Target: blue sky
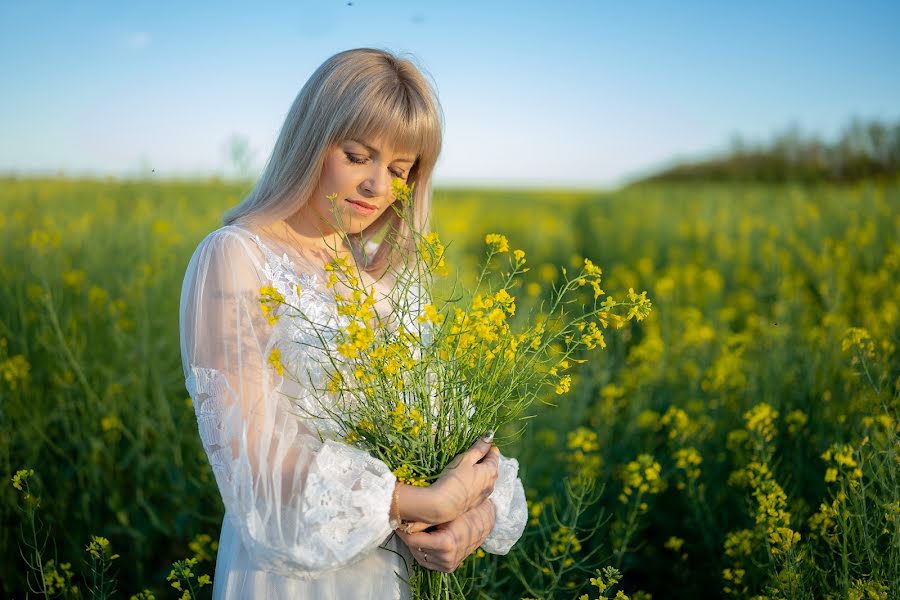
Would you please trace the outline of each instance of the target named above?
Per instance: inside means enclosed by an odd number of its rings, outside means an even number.
[[[258,168],[265,162],[290,103],[311,73],[329,56],[347,48],[369,46],[411,53],[435,81],[446,118],[444,148],[434,176],[437,185],[461,185],[611,187],[676,159],[696,157],[726,146],[733,133],[750,140],[765,140],[791,123],[833,139],[852,117],[900,120],[900,80],[895,63],[900,53],[900,2],[678,2],[605,1],[509,2],[329,0],[280,2],[1,1],[0,13],[0,172],[132,175],[153,168],[158,176],[231,173],[224,143],[233,135],[247,136]]]

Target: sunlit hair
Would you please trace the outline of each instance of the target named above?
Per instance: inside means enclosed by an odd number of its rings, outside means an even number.
[[[328,148],[348,139],[368,141],[381,137],[398,152],[409,152],[417,156],[406,182],[414,184],[412,222],[419,233],[428,232],[431,201],[431,176],[442,146],[443,114],[436,92],[413,62],[380,49],[360,48],[341,52],[327,59],[312,75],[299,92],[288,113],[271,154],[254,188],[244,200],[225,214],[223,224],[262,225],[287,218],[309,201],[315,192]],[[358,234],[349,234],[351,245],[357,250],[383,232],[385,237],[367,263],[366,272],[381,273],[390,266],[405,262],[413,250],[415,242],[407,225],[390,207],[374,223]],[[405,256],[396,256],[398,249]]]

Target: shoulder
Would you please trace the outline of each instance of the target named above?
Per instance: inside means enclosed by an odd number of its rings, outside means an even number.
[[[199,286],[213,285],[221,287],[239,288],[257,286],[266,264],[265,256],[253,238],[252,233],[238,226],[227,225],[210,232],[199,242],[190,259],[185,274],[184,285],[186,289],[192,282],[194,287]]]
[[[248,262],[258,265],[264,262],[263,254],[253,233],[239,226],[233,225],[225,225],[207,234],[199,243],[194,253],[193,260],[222,261],[239,264]]]

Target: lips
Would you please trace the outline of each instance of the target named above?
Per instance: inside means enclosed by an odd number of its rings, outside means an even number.
[[[346,199],[349,202],[363,207],[369,209],[374,209],[378,208],[376,206],[363,201],[358,200]]]

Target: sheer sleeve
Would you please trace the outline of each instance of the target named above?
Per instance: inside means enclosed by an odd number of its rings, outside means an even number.
[[[488,553],[506,555],[511,548],[520,538],[526,525],[528,517],[528,510],[523,485],[521,479],[517,477],[519,466],[518,459],[501,456],[497,480],[490,498],[496,507],[496,519],[493,529],[480,547]]]
[[[259,299],[260,287],[270,283],[264,279],[264,257],[248,237],[227,226],[210,234],[201,243],[190,260],[183,283],[180,310],[181,352],[186,385],[193,401],[199,432],[225,506],[251,558],[258,567],[288,577],[309,579],[356,562],[384,541],[393,529],[389,513],[396,478],[386,464],[361,450],[330,439],[324,441],[289,409],[276,384],[280,378],[267,360],[275,343],[273,328],[261,313]]]

